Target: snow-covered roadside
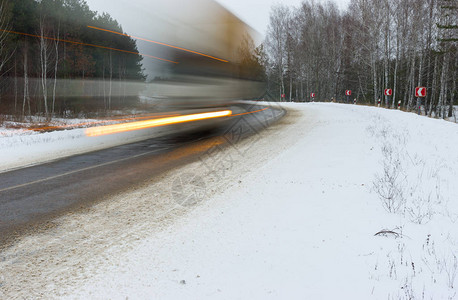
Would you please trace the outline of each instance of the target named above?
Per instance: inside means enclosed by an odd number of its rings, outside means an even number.
[[[87,136],[86,133],[87,128],[76,128],[64,130],[45,132],[37,132],[25,129],[10,129],[0,128],[0,172],[46,162],[70,156],[84,153],[108,148],[174,133],[196,129],[206,125],[205,121],[194,122],[185,126],[175,125],[163,126],[123,132],[109,135],[93,136]],[[123,122],[127,119],[99,120],[92,120],[75,119],[71,120],[65,120],[65,124],[72,128],[71,124],[78,122],[80,126],[87,127],[99,125],[109,125]]]
[[[192,122],[182,126],[181,124],[156,127],[124,132],[115,134],[98,136],[87,136],[85,132],[88,127],[121,123],[127,120],[140,120],[153,115],[135,115],[135,111],[130,111],[132,117],[118,117],[108,120],[82,119],[55,119],[44,127],[61,127],[59,131],[40,132],[27,129],[34,125],[39,124],[40,119],[32,120],[36,123],[19,123],[7,121],[7,126],[0,126],[0,172],[46,162],[74,155],[108,148],[174,133],[184,132],[191,130],[200,129],[209,125],[213,125],[217,122],[224,122],[224,118],[216,120]],[[234,106],[230,107],[234,114],[246,112],[241,107]],[[199,110],[187,110],[175,113],[189,113],[204,112],[208,110],[203,109]],[[121,111],[112,111],[114,115],[122,116]],[[161,116],[158,112],[155,117]],[[70,129],[61,130],[68,127]]]
[[[65,130],[41,133],[35,132],[28,132],[28,134],[21,134],[7,135],[0,137],[0,172],[15,168],[31,165],[86,152],[98,150],[137,141],[150,137],[162,135],[168,129],[164,128],[156,128],[133,132],[128,132],[120,134],[95,137],[86,137],[84,128]]]
[[[315,103],[311,104],[287,104],[291,112],[280,123],[228,149],[218,149],[205,156],[198,162],[168,173],[159,181],[99,204],[86,212],[67,216],[56,221],[56,227],[44,233],[27,237],[0,255],[0,295],[82,298],[144,298],[175,299],[179,298],[332,299],[403,299],[411,296],[438,299],[453,297],[456,293],[456,266],[458,205],[457,201],[458,163],[458,127],[454,124],[397,111],[348,105]],[[390,188],[383,179],[385,173],[398,176],[393,185],[403,192],[400,209],[391,214],[383,204],[374,186]],[[383,168],[387,161],[399,167],[384,173]],[[189,186],[193,201],[182,203]]]

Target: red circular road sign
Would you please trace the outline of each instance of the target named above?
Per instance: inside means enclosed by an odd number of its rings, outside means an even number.
[[[426,87],[416,87],[415,90],[415,96],[418,97],[425,97],[426,95]]]
[[[345,95],[350,96],[351,94],[351,90],[346,90],[345,93]]]
[[[384,93],[386,96],[391,96],[392,94],[392,89],[386,89],[385,88]]]
[[[311,93],[310,96],[313,98],[315,98],[315,93]]]

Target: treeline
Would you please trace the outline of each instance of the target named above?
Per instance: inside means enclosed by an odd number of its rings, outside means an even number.
[[[121,25],[108,14],[98,14],[90,9],[84,0],[2,0],[0,9],[0,114],[8,114],[21,117],[32,115],[42,115],[48,118],[55,116],[68,116],[87,111],[92,112],[130,105],[139,99],[126,91],[128,87],[127,82],[133,80],[144,81],[145,77],[142,70],[142,56],[138,54],[136,42],[129,37],[89,27],[89,26],[123,33]]]
[[[421,100],[427,114],[446,117],[451,115],[453,104],[457,104],[456,90],[457,76],[458,6],[455,0],[352,0],[346,11],[340,11],[332,1],[322,4],[311,1],[305,1],[298,7],[274,6],[272,10],[265,44],[269,57],[268,72],[270,91],[279,97],[284,93],[289,100],[310,101],[310,93],[315,93],[318,100],[328,100],[347,101],[344,90],[352,90],[351,101],[356,98],[358,102],[377,103],[379,98],[385,107],[394,107],[400,100],[402,107],[408,110],[415,109],[418,105],[414,87],[421,86],[427,87],[427,96]],[[383,91],[390,87],[394,93],[391,97],[385,96]]]

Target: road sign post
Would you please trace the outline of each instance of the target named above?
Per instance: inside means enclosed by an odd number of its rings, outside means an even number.
[[[426,87],[416,87],[415,90],[415,95],[417,98],[417,103],[418,113],[420,116],[421,112],[421,98],[427,97],[426,96],[427,91]]]
[[[346,89],[345,94],[347,97],[347,101],[345,102],[349,103],[351,101],[349,100],[351,95],[351,90],[347,90]]]
[[[392,89],[385,89],[384,91],[386,103],[386,107],[389,107],[390,99],[390,98],[392,95]]]

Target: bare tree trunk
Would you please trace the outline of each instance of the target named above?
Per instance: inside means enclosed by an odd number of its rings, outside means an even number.
[[[121,61],[120,59],[118,65],[118,69],[119,75],[118,73],[119,79],[119,81],[118,86],[119,90],[117,94],[118,95],[119,95],[118,99],[119,104],[122,104],[123,102],[123,100],[121,96],[122,86],[122,72]]]
[[[14,103],[14,115],[17,116],[17,110],[18,92],[18,84],[17,67],[17,60],[15,56],[14,67]]]
[[[453,116],[454,107],[453,106],[455,97],[456,87],[456,78],[457,62],[458,60],[455,56],[454,63],[454,70],[452,70],[452,78],[453,86],[450,92],[449,108],[448,112],[448,116],[449,118]]]
[[[48,44],[45,38],[45,27],[43,16],[40,20],[40,55],[41,77],[42,94],[44,103],[45,112],[45,116],[48,121],[49,117],[47,98],[48,94],[47,88],[48,56]]]
[[[445,53],[444,56],[441,78],[440,88],[439,101],[440,117],[445,119],[446,117],[446,111],[445,107],[447,104],[447,81],[446,77],[448,69],[448,59],[449,53]]]
[[[431,87],[431,64],[431,58],[430,49],[427,49],[428,52],[427,53],[428,57],[427,62],[427,74],[426,85],[427,87]],[[429,103],[431,100],[431,93],[427,93],[426,97],[425,98],[425,102],[424,106],[425,110],[425,114],[426,116],[429,115]]]
[[[57,34],[55,42],[54,42],[56,57],[55,56],[54,75],[53,93],[52,100],[52,114],[54,117],[55,109],[56,92],[57,82],[58,65],[59,61],[59,47],[60,29],[60,25],[59,23],[57,30]]]
[[[283,64],[285,48],[285,44],[287,40],[287,34],[289,18],[290,13],[289,8],[283,5],[277,5],[279,6],[274,6],[270,15],[270,24],[268,30],[268,38],[266,43],[269,49],[273,55],[275,66],[278,70],[279,96],[279,101],[283,101],[281,95],[285,93],[284,78],[284,64]]]
[[[105,73],[105,57],[103,60],[102,78],[103,86],[102,84],[103,89],[103,93],[104,107],[105,111],[107,110],[107,106],[106,91]]]
[[[423,58],[422,52],[420,50],[419,63],[419,68],[418,81],[417,86],[422,86],[421,81],[422,74]],[[417,108],[420,114],[421,114],[420,107]],[[418,104],[421,106],[421,102]],[[421,97],[420,100],[421,101]]]
[[[289,96],[290,103],[292,100],[292,77],[290,73],[290,84],[289,93],[290,91]]]
[[[384,70],[384,79],[385,85],[384,83],[385,88],[389,88],[388,79],[389,66],[388,65],[388,58],[385,59]],[[385,95],[385,107],[389,108],[389,96]]]
[[[10,24],[8,23],[6,6],[5,1],[1,0],[0,3],[0,30],[1,28],[0,35],[0,74],[6,64],[11,58],[15,51],[11,51],[11,53],[9,53],[7,45],[8,33],[9,35],[8,30],[10,30]]]
[[[453,108],[453,100],[455,99],[456,87],[456,79],[457,81],[456,75],[458,64],[458,60],[455,55],[455,64],[454,71],[452,75],[452,79],[453,85],[452,91],[450,97],[450,109],[449,116],[450,118],[453,114],[454,109]],[[455,121],[456,123],[456,119],[455,117]]]
[[[384,83],[385,88],[389,88],[389,66],[390,46],[390,42],[391,38],[390,31],[390,9],[389,2],[385,0],[385,14],[386,12],[385,19],[386,17],[385,24],[385,29],[384,38],[385,36],[384,43],[385,47],[384,68]],[[389,96],[385,95],[385,105],[388,109],[389,105]]]
[[[304,99],[303,86],[303,81],[302,79],[300,83],[301,97],[301,101],[305,100]]]
[[[366,99],[366,94],[362,85],[361,77],[358,73],[358,78],[359,88],[363,96],[363,99]]]
[[[11,28],[8,22],[6,4],[4,0],[1,0],[0,3],[0,77],[4,76],[3,75],[2,71],[6,64],[11,58],[15,51],[9,51],[8,46],[8,30]],[[0,93],[0,101],[2,96],[3,93]]]
[[[110,61],[110,73],[109,88],[108,105],[108,109],[111,110],[112,91],[112,80],[113,72],[112,57],[112,53],[110,50],[110,57],[109,55]]]
[[[431,50],[433,46],[432,43],[433,35],[432,37],[433,32],[434,20],[434,12],[435,0],[430,0],[428,10],[428,25],[427,44],[426,48],[427,62],[427,76],[426,83],[427,87],[435,89],[432,85],[431,62],[431,58],[432,52]],[[427,93],[425,100],[425,115],[430,116],[431,112],[430,113],[431,104],[433,101],[432,93]]]
[[[23,96],[22,115],[22,119],[24,119],[26,102],[28,102],[29,112],[29,116],[30,114],[30,104],[29,93],[28,74],[28,48],[26,44],[24,47],[24,60],[23,64],[24,72],[24,85]]]
[[[126,72],[126,67],[124,67],[123,70],[123,101],[126,101],[126,88],[127,90],[126,76],[127,70]]]
[[[397,84],[397,79],[398,61],[398,54],[396,54],[395,66],[394,73],[393,91],[392,100],[392,108],[395,108],[396,106],[396,102]]]
[[[431,97],[429,111],[430,118],[434,109],[436,96],[436,88],[433,88],[431,93]],[[438,60],[438,56],[436,55],[435,57],[433,74],[432,85],[434,87],[438,86],[437,85],[437,70]],[[436,116],[437,118],[437,113]]]
[[[412,59],[410,73],[408,83],[408,93],[407,91],[408,97],[408,104],[407,106],[408,110],[411,110],[413,106],[414,94],[413,96],[414,87],[415,81],[414,83],[415,67],[416,63],[415,54],[413,50],[412,51]]]
[[[372,61],[373,80],[373,84],[374,100],[374,105],[377,105],[378,91],[377,73],[376,66],[376,59],[375,54],[373,54]]]

